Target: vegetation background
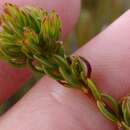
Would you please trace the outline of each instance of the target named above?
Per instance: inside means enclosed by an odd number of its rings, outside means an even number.
[[[69,54],[76,50],[100,32],[110,24],[124,12],[128,9],[130,8],[130,0],[82,0],[82,6],[81,13],[79,21],[76,26],[75,30],[73,31],[65,42],[66,42],[65,47],[68,54]],[[7,110],[21,98],[41,77],[41,75],[35,74],[34,74],[28,83],[27,83],[14,95],[3,104],[0,107],[0,114],[2,114]]]

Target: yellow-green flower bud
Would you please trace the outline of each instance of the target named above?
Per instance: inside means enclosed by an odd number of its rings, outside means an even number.
[[[0,37],[0,57],[1,57],[10,62],[14,64],[21,65],[26,64],[27,60],[29,59],[33,60],[34,55],[39,56],[46,56],[58,52],[61,45],[57,43],[57,39],[58,41],[61,31],[61,22],[59,17],[54,10],[50,13],[47,13],[47,12],[43,10],[38,8],[30,7],[19,8],[15,5],[14,5],[7,3],[4,6],[4,11],[5,12],[0,15],[0,24],[1,28]]]
[[[43,38],[45,41],[51,41],[49,40],[53,41],[57,41],[59,39],[61,31],[61,22],[59,16],[55,13],[57,12],[53,11],[52,12],[44,17],[43,17],[42,21],[41,25],[42,23],[41,27],[41,31],[43,36]]]

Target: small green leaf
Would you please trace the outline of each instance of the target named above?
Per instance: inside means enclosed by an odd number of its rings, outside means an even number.
[[[64,70],[68,71],[68,73],[71,73],[70,66],[68,64],[66,59],[65,58],[55,54],[54,56],[55,60],[60,67]]]
[[[118,122],[118,118],[106,109],[105,104],[103,102],[99,101],[97,101],[97,105],[102,114],[108,119],[113,122],[116,123]]]
[[[73,74],[74,75],[80,79],[82,78],[80,76],[81,72],[85,72],[85,68],[83,64],[81,62],[79,58],[80,57],[72,57],[71,70]]]
[[[43,66],[45,74],[49,74],[48,75],[56,80],[61,81],[59,80],[63,80],[63,77],[61,75],[57,74],[54,73],[55,70],[50,68],[48,68],[44,66]]]
[[[130,124],[130,116],[127,110],[127,108],[123,110],[123,115],[125,123],[129,126]]]
[[[75,87],[80,87],[79,84],[80,86],[80,82],[72,76],[72,74],[67,71],[61,67],[60,66],[59,70],[64,79],[67,81],[70,86]]]
[[[122,110],[124,122],[129,126],[130,126],[130,100],[129,95],[128,97],[124,97],[121,103],[123,104],[121,104],[122,106]]]
[[[101,94],[97,88],[96,86],[91,79],[87,78],[89,79],[85,80],[84,81],[91,91],[93,96],[94,96],[96,100],[101,100]]]
[[[121,124],[124,130],[130,130],[130,128],[126,123],[122,121]]]
[[[119,106],[118,101],[116,101],[113,97],[103,93],[101,94],[102,98],[102,99],[106,99],[110,104],[112,108],[117,115],[118,117],[119,115]]]
[[[34,55],[34,58],[44,65],[49,68],[54,68],[53,64],[52,64],[48,61],[49,60],[43,57]]]

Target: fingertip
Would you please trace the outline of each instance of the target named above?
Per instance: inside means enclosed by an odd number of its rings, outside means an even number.
[[[90,63],[92,67],[92,77],[98,87],[104,92],[116,98],[120,98],[125,95],[129,94],[130,87],[129,86],[130,82],[129,78],[130,72],[130,43],[130,34],[130,10],[128,10],[114,22],[108,27],[89,42],[78,51],[77,53],[82,56],[89,60]]]

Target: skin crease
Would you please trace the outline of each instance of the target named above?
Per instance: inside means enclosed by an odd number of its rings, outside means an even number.
[[[55,81],[46,76],[33,87],[23,99],[19,101],[16,105],[0,118],[0,130],[7,130],[11,129],[16,130],[60,130],[112,130],[116,129],[114,125],[113,125],[102,116],[101,115],[96,108],[95,104],[85,95],[81,92],[73,89],[65,88],[59,84]],[[129,53],[130,44],[129,43],[130,39],[129,35],[130,21],[129,16],[130,18],[130,11],[128,11],[109,27],[107,29],[97,36],[86,45],[80,49],[77,53],[78,54],[88,59],[92,65],[93,71],[93,78],[98,85],[103,90],[109,93],[111,92],[114,97],[118,98],[125,95],[130,90],[129,85],[129,76],[128,76],[130,72]]]
[[[68,5],[67,1],[55,0],[18,0],[1,0],[0,5],[0,11],[2,11],[3,5],[7,2],[14,3],[20,6],[29,5],[40,7],[45,9],[50,10],[55,9],[61,17],[61,18],[63,22],[63,30],[64,34],[62,36],[63,40],[67,35],[73,28],[79,16],[80,8],[80,0],[70,0]],[[0,103],[7,99],[19,89],[26,81],[30,79],[31,75],[31,71],[27,68],[23,69],[17,69],[11,66],[6,63],[2,62],[0,62]],[[71,7],[73,4],[73,10]]]

